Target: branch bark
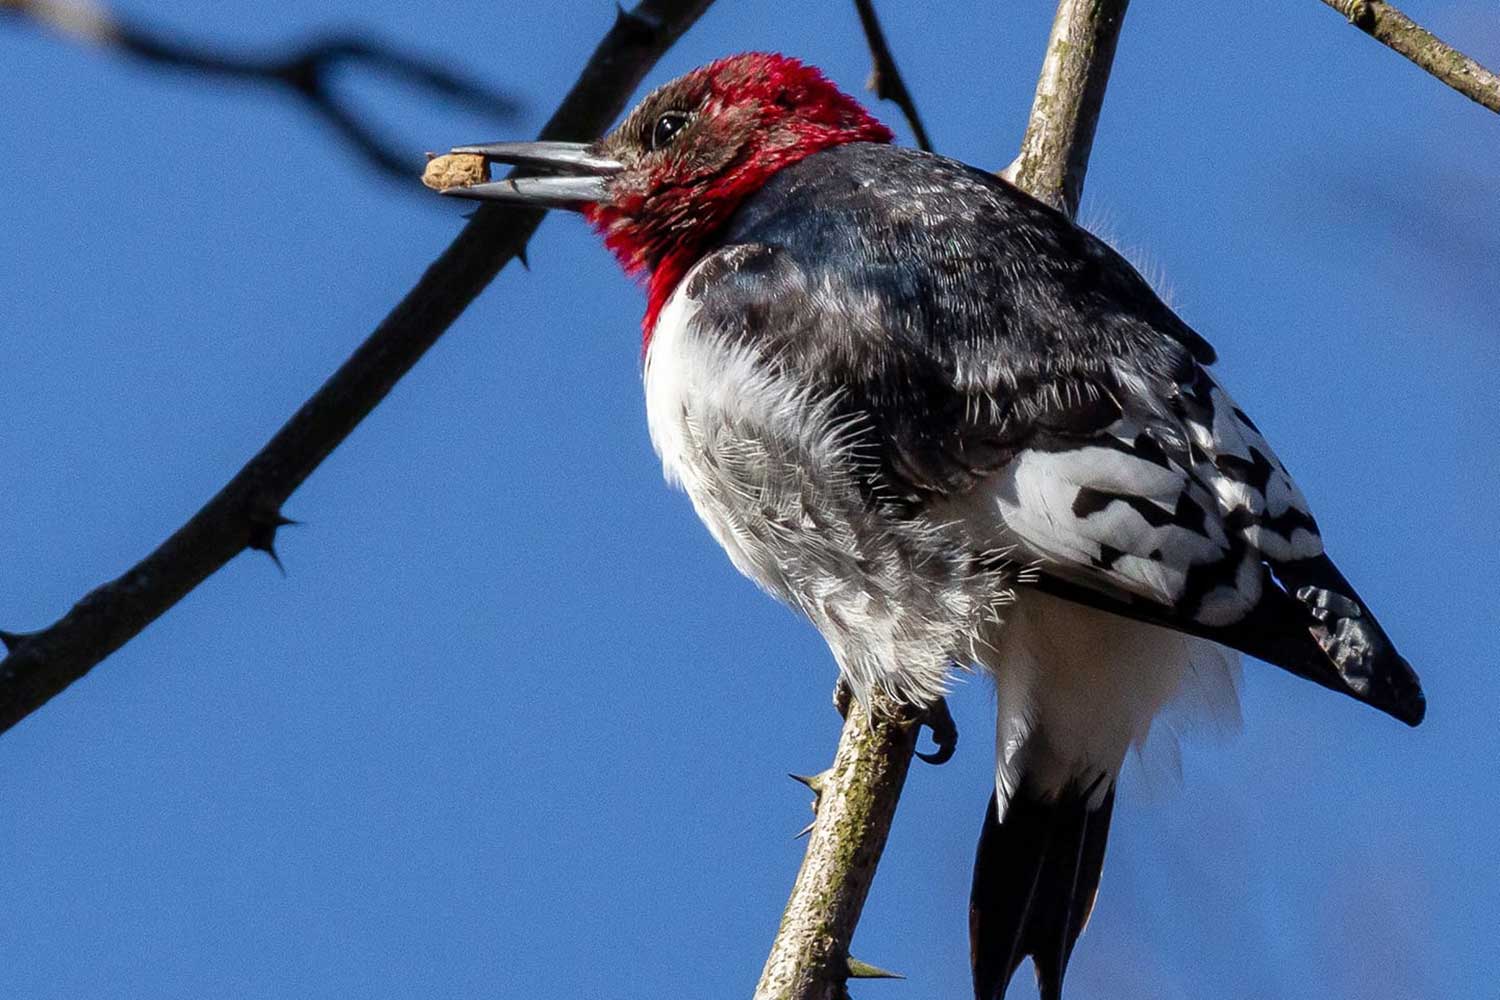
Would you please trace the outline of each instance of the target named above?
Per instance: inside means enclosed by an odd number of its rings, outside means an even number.
[[[816,778],[817,812],[802,865],[754,996],[756,1000],[847,1000],[847,979],[890,974],[851,958],[848,950],[892,824],[915,746],[915,723],[897,705],[877,696],[869,707],[849,706],[833,766]],[[1006,179],[1041,199],[1064,207],[1071,217],[1076,209],[1127,0],[1060,0],[1021,154],[1005,173]]]
[[[1402,55],[1448,86],[1500,115],[1500,76],[1438,38],[1392,5],[1381,0],[1321,0],[1328,6],[1342,14],[1353,25]]]
[[[916,728],[900,707],[882,697],[872,698],[873,716],[856,703],[849,706],[833,766],[808,782],[815,791],[817,815],[810,832],[807,850],[755,994],[755,1000],[844,1000],[847,978],[877,976],[882,971],[850,959],[848,949],[887,839],[914,750]]]
[[[43,631],[26,634],[0,633],[10,652],[0,663],[0,732],[7,730],[119,648],[247,546],[271,552],[283,502],[354,429],[508,262],[522,253],[543,214],[486,203],[363,344],[215,496],[163,544],[125,574],[87,594],[63,617]],[[544,139],[586,140],[604,133],[656,60],[708,9],[713,0],[644,0],[631,11],[621,13],[540,135]]]
[[[1072,217],[1076,216],[1099,114],[1128,0],[1061,0],[1055,17],[1027,128],[1018,157],[999,175]]]

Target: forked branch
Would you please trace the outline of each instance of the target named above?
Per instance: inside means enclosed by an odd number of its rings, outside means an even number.
[[[334,92],[330,84],[334,73],[343,66],[356,65],[388,75],[446,101],[494,116],[509,116],[518,109],[514,100],[479,82],[456,73],[440,63],[400,51],[367,38],[350,35],[324,36],[273,56],[253,56],[211,50],[139,23],[92,0],[0,0],[0,12],[40,24],[75,40],[159,67],[216,79],[259,85],[289,93],[332,127],[374,167],[405,182],[420,159],[396,146]]]

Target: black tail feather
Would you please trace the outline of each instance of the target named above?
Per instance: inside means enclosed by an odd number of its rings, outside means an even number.
[[[992,794],[977,850],[970,907],[971,960],[976,1000],[1001,1000],[1012,976],[1025,957],[1032,956],[1042,1000],[1060,1000],[1062,983],[1071,952],[1090,915],[1099,885],[1114,797],[1112,784],[1097,807],[1088,808],[1094,789],[1071,788],[1055,798],[1045,799],[1022,788],[1011,799],[1003,821],[997,820],[997,799]]]

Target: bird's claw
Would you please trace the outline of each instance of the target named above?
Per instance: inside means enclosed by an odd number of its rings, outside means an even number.
[[[931,752],[915,751],[915,756],[932,765],[941,765],[949,761],[954,756],[958,739],[958,729],[944,698],[938,698],[923,713],[918,720],[918,726],[926,726],[931,732],[936,749]]]
[[[842,719],[847,721],[848,713],[853,702],[853,689],[845,678],[841,675],[836,682],[833,694],[833,704]]]
[[[928,764],[939,765],[945,764],[955,755],[958,738],[958,729],[944,698],[939,698],[913,718],[909,717],[910,723],[919,727],[926,726],[931,732],[936,749],[930,752],[914,751],[915,755]],[[833,695],[833,703],[840,716],[846,720],[853,701],[853,689],[842,676],[837,681]]]

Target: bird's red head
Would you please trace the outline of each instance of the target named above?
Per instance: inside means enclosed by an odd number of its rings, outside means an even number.
[[[747,196],[760,189],[775,172],[825,148],[852,142],[890,142],[894,134],[815,68],[779,54],[749,53],[724,58],[667,83],[645,98],[612,133],[588,147],[571,144],[497,144],[456,149],[483,153],[497,159],[590,175],[493,184],[452,190],[451,194],[537,202],[582,210],[628,273],[648,276],[648,303],[644,326],[647,338],[669,295]]]
[[[628,273],[650,272],[647,328],[677,283],[746,197],[760,189],[774,173],[822,149],[857,141],[889,142],[893,133],[814,68],[782,55],[751,53],[724,58],[668,83],[647,97],[624,122],[597,145],[597,152],[625,166],[608,184],[609,198],[586,208],[586,214]]]

